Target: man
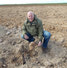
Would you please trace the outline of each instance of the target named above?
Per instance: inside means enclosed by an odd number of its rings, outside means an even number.
[[[38,36],[39,40],[38,46],[43,46],[41,47],[47,48],[47,45],[51,35],[50,32],[46,31],[43,30],[43,27],[42,22],[39,18],[38,20],[37,16],[31,11],[30,10],[27,14],[27,18],[25,22],[24,23],[22,31],[22,33],[21,37],[26,40],[30,42],[33,42],[35,40],[34,37],[34,36]],[[42,41],[43,37],[44,39],[43,44]]]

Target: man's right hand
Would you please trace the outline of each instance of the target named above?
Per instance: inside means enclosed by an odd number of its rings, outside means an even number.
[[[25,33],[24,37],[25,39],[29,39],[29,38]]]

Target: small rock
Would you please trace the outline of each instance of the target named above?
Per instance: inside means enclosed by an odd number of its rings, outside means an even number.
[[[41,66],[40,68],[47,68],[45,66]]]
[[[7,68],[7,65],[5,64],[2,65],[3,68]]]
[[[12,32],[7,32],[6,35],[10,35],[11,33]]]
[[[37,61],[36,60],[36,64],[39,64],[41,62]]]
[[[61,45],[64,47],[66,45]]]
[[[64,42],[64,38],[60,38],[57,40],[59,43],[63,43]]]
[[[13,57],[12,62],[16,62],[18,58],[17,57]]]
[[[19,40],[18,39],[17,44],[19,44],[23,41],[21,40]]]
[[[12,42],[12,45],[15,45],[16,43],[17,42]]]
[[[5,58],[0,58],[0,68],[7,68],[7,64],[4,62],[6,62]]]
[[[48,61],[47,61],[43,63],[47,68],[49,66],[52,65],[52,63]]]
[[[4,40],[0,39],[0,43],[4,42],[2,41]]]
[[[50,64],[52,65],[48,65],[47,68],[54,68],[54,64]]]

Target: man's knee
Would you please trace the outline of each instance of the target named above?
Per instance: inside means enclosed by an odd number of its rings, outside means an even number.
[[[30,35],[32,34],[28,34],[26,35],[30,38],[29,39],[25,39],[23,35],[21,35],[21,38],[26,40],[30,42],[34,41],[36,39],[32,38],[34,37]]]
[[[44,31],[44,34],[43,34],[46,39],[51,37],[51,33],[47,31]]]

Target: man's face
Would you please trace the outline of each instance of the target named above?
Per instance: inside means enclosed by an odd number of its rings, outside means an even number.
[[[27,17],[28,17],[28,18],[31,23],[34,19],[34,15],[31,13],[29,13]]]

